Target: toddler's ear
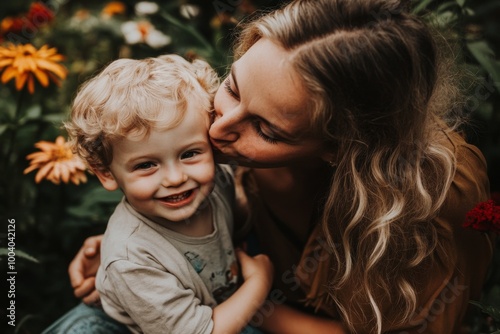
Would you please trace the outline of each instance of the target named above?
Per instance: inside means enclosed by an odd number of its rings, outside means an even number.
[[[113,191],[119,188],[118,184],[115,179],[111,172],[107,169],[105,170],[96,168],[92,168],[93,173],[97,176],[101,183],[104,188],[109,191]]]

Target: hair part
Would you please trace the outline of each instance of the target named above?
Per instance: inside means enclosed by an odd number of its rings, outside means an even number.
[[[210,66],[205,61],[195,60],[191,63],[178,55],[165,55],[158,57],[139,60],[127,59],[116,59],[97,75],[84,83],[80,88],[72,106],[71,120],[65,123],[73,148],[87,163],[92,168],[106,170],[113,160],[112,143],[117,139],[129,136],[140,138],[148,135],[152,129],[168,129],[176,126],[181,122],[187,109],[188,103],[198,103],[207,113],[212,111],[213,99],[219,83],[217,76]]]
[[[406,324],[416,311],[419,285],[412,278],[414,274],[439,262],[450,272],[455,262],[450,228],[433,220],[444,202],[453,178],[456,163],[453,153],[443,143],[444,120],[450,120],[449,113],[455,109],[451,102],[459,93],[449,71],[451,61],[442,57],[430,29],[418,18],[411,15],[404,1],[358,0],[302,0],[295,1],[244,25],[235,48],[235,57],[240,57],[261,38],[267,38],[289,51],[291,60],[310,94],[311,131],[321,133],[326,145],[337,158],[337,165],[324,206],[322,225],[332,253],[329,295],[336,305],[349,329],[353,331],[369,328],[380,334],[386,327]],[[389,325],[385,319],[392,319]]]

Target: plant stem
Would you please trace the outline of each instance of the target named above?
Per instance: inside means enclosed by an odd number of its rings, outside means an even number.
[[[169,14],[165,12],[163,12],[161,17],[165,18],[168,22],[177,27],[187,32],[197,40],[214,55],[215,55],[217,51],[196,29],[190,26],[186,25],[182,23],[174,17]]]
[[[14,116],[13,120],[14,122],[9,141],[6,155],[5,159],[6,165],[7,168],[8,167],[11,161],[12,155],[14,151],[14,147],[17,134],[18,125],[21,113],[22,104],[25,94],[26,89],[22,88],[20,91],[16,105],[15,113]]]

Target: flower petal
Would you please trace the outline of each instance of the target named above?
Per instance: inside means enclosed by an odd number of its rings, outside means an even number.
[[[50,173],[54,166],[54,162],[50,162],[44,166],[40,168],[39,172],[36,174],[35,178],[35,182],[38,183]]]
[[[55,162],[54,165],[54,167],[51,173],[51,177],[55,178],[55,179],[59,180],[61,176],[61,164],[57,162]]]
[[[17,68],[12,67],[8,67],[3,73],[1,78],[1,82],[5,84],[13,78],[17,76],[19,72],[18,73]]]
[[[58,136],[55,141],[55,144],[58,146],[64,146],[66,141],[65,142],[65,138],[62,136]]]
[[[66,79],[67,71],[62,65],[55,63],[50,62],[44,59],[37,59],[37,64],[40,68],[45,69],[52,72],[62,79]]]
[[[0,59],[0,69],[8,65],[11,65],[13,62],[13,60],[9,58],[10,59]]]
[[[26,168],[23,172],[23,174],[27,174],[34,170],[38,169],[40,166],[37,164],[31,164],[30,166]]]
[[[22,73],[16,77],[16,89],[19,91],[23,88],[29,75],[28,76],[28,72],[23,72],[25,73]]]
[[[61,174],[61,178],[63,181],[63,182],[67,184],[70,178],[70,171],[66,166],[61,164],[60,167]]]
[[[47,75],[44,71],[42,71],[37,68],[35,68],[33,72],[36,77],[40,83],[43,87],[47,87],[49,83],[49,79]]]
[[[57,149],[57,147],[54,143],[46,141],[38,141],[34,146],[44,151],[50,151],[56,149]]]
[[[34,92],[34,78],[32,74],[30,73],[29,77],[28,78],[28,90],[32,95]]]

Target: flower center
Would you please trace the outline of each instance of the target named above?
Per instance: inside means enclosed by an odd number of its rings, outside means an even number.
[[[71,160],[73,156],[72,152],[68,149],[64,147],[58,147],[58,148],[53,150],[52,153],[53,160],[60,161],[62,161]]]

